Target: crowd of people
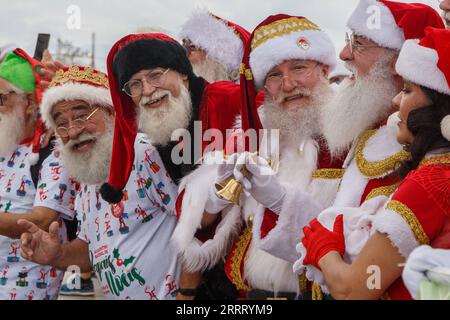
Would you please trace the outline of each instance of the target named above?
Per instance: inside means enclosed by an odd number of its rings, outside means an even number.
[[[450,0],[440,1],[441,14],[426,4],[383,0],[360,0],[347,22],[346,43],[338,55],[329,34],[308,17],[279,14],[268,16],[252,32],[202,9],[194,11],[182,27],[179,41],[164,33],[137,33],[123,37],[112,46],[107,58],[107,74],[87,66],[63,65],[46,54],[40,62],[19,48],[9,46],[0,51],[0,238],[0,299],[16,300],[51,299],[73,290],[61,282],[65,271],[75,269],[84,275],[81,284],[92,291],[92,285],[85,284],[94,272],[107,299],[195,300],[238,299],[256,300],[277,299],[297,300],[340,299],[420,299],[423,285],[430,280],[429,272],[439,270],[448,286],[450,275],[450,29]],[[332,85],[339,57],[350,73]],[[378,25],[367,22],[375,6],[379,14]],[[72,231],[73,221],[77,221],[76,236]]]

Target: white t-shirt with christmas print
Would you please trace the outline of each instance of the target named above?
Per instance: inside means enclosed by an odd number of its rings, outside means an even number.
[[[77,216],[81,221],[78,237],[88,243],[91,263],[100,283],[103,294],[109,299],[150,299],[155,300],[174,299],[178,283],[179,269],[176,251],[172,246],[170,239],[177,222],[175,214],[175,203],[177,195],[177,186],[172,180],[165,169],[157,149],[148,142],[143,134],[138,134],[135,143],[135,157],[133,169],[128,182],[124,190],[124,197],[120,203],[111,205],[103,200],[99,193],[100,185],[82,185],[75,202]]]
[[[31,211],[33,207],[39,206],[52,209],[60,213],[60,235],[63,241],[67,240],[66,228],[61,218],[70,219],[74,218],[75,182],[69,179],[62,167],[61,162],[55,151],[48,156],[42,164],[36,189],[32,180],[29,158],[32,151],[32,144],[21,144],[10,157],[0,157],[0,214],[26,213]],[[20,255],[20,239],[14,239],[0,235],[0,300],[14,300],[57,299],[63,275],[63,271],[58,271],[53,267],[39,265],[23,259]]]

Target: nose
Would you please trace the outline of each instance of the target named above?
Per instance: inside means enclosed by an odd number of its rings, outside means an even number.
[[[150,84],[145,80],[143,81],[142,82],[142,96],[150,96],[156,91],[156,87],[155,87]]]
[[[394,110],[399,111],[400,107],[400,106],[402,91],[400,91],[392,100],[392,105],[393,109],[396,109]]]
[[[290,92],[295,89],[297,85],[296,81],[291,79],[288,75],[285,75],[282,79],[282,91],[286,92]]]
[[[81,133],[85,130],[85,126],[81,127],[82,128],[78,128],[75,126],[70,126],[68,129],[68,137],[65,139],[75,139],[79,137]]]
[[[450,11],[450,2],[449,0],[445,0],[441,2],[439,6],[441,10],[446,11]]]
[[[339,56],[342,61],[348,61],[353,60],[354,57],[352,53],[351,54],[350,45],[348,42],[341,51],[339,55]]]

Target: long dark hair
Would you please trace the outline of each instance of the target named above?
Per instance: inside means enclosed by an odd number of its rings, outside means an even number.
[[[412,170],[416,169],[427,153],[431,151],[443,148],[450,148],[450,141],[443,137],[440,124],[442,120],[445,116],[450,114],[450,96],[425,87],[421,87],[422,91],[427,95],[432,102],[430,106],[425,107],[414,110],[409,113],[407,121],[407,127],[414,136],[414,141],[407,147],[411,154],[411,158],[401,164],[398,170],[398,174],[403,178]]]

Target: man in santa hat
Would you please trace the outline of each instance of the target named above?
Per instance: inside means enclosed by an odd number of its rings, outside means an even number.
[[[195,74],[210,82],[225,80],[239,82],[239,69],[242,59],[244,51],[244,46],[250,37],[250,33],[239,25],[216,16],[204,9],[198,9],[192,13],[188,20],[182,26],[180,36],[183,40],[183,45],[186,50]]]
[[[323,108],[322,123],[325,137],[331,153],[337,155],[351,148],[344,163],[345,172],[337,195],[332,207],[325,209],[329,218],[328,225],[331,229],[337,213],[348,212],[348,216],[353,216],[352,221],[344,219],[346,232],[355,231],[346,249],[352,257],[356,256],[368,238],[368,233],[356,234],[360,230],[370,230],[371,215],[379,209],[398,186],[399,178],[395,173],[397,166],[410,156],[396,140],[396,123],[390,122],[386,125],[389,116],[396,111],[391,102],[393,98],[403,87],[402,78],[395,72],[395,65],[400,50],[405,40],[422,38],[427,26],[445,28],[442,19],[435,10],[424,4],[412,4],[380,0],[361,0],[347,23],[352,33],[346,35],[346,45],[340,53],[340,57],[354,74],[349,78],[344,80],[333,100]],[[301,265],[296,264],[296,271],[303,270]]]
[[[74,211],[70,204],[70,194],[72,186],[57,154],[51,147],[39,149],[44,126],[38,116],[39,105],[41,94],[38,72],[44,65],[30,57],[22,49],[16,49],[9,53],[0,65],[0,182],[2,186],[0,192],[0,268],[4,273],[0,290],[0,300],[10,299],[10,291],[16,291],[16,299],[26,299],[32,285],[35,291],[34,299],[56,299],[63,276],[63,271],[50,276],[51,267],[30,262],[20,258],[20,235],[27,229],[18,224],[19,219],[25,219],[34,223],[44,230],[48,230],[50,224],[54,221],[53,230],[58,241],[67,240],[66,230],[61,218],[73,219]],[[19,272],[26,270],[26,281],[20,281]],[[49,275],[44,282],[38,283],[42,272]],[[40,285],[35,288],[36,282]]]
[[[108,179],[112,153],[115,113],[112,104],[107,75],[88,67],[70,66],[57,71],[43,99],[41,107],[43,117],[47,126],[56,132],[62,160],[71,177],[82,184],[78,188],[74,205],[81,223],[78,238],[68,244],[61,245],[54,236],[52,225],[48,233],[27,220],[20,223],[29,229],[22,237],[22,255],[26,258],[39,263],[48,264],[64,270],[73,265],[79,266],[82,272],[95,271],[101,284],[103,295],[110,299],[173,299],[178,285],[179,266],[176,252],[170,245],[169,241],[176,224],[176,219],[173,208],[177,194],[177,187],[167,173],[157,151],[141,133],[136,136],[134,147],[135,154],[132,171],[126,185],[122,201],[111,205],[102,199],[99,193],[100,186]]]
[[[448,29],[449,27],[450,29],[450,0],[444,0],[440,2],[439,8],[443,10],[443,17],[446,23]]]
[[[174,234],[174,239],[182,253],[186,268],[192,271],[203,271],[211,268],[229,253],[225,263],[225,272],[241,296],[248,299],[297,298],[303,293],[297,277],[291,271],[294,258],[297,231],[290,227],[307,222],[312,213],[319,211],[332,203],[342,174],[340,160],[332,161],[321,141],[321,130],[318,124],[321,107],[333,97],[327,76],[336,64],[335,49],[328,35],[307,18],[280,14],[268,17],[256,27],[244,57],[244,68],[241,75],[241,86],[250,105],[248,118],[241,118],[242,129],[261,127],[279,132],[279,140],[270,136],[276,132],[267,131],[267,136],[263,136],[256,165],[246,161],[255,155],[247,152],[231,155],[222,164],[215,167],[205,165],[184,180],[182,186],[184,195],[181,207],[181,217]],[[240,207],[217,195],[216,184],[232,176],[243,183],[245,191],[240,198]],[[220,217],[214,224],[215,232],[213,238],[203,242],[194,236],[201,219],[210,220]],[[254,97],[257,89],[264,90],[266,99],[259,110],[262,127],[257,116]],[[275,249],[271,244],[286,233],[292,235],[293,241],[287,242]],[[240,172],[244,165],[252,177],[243,178]],[[209,290],[218,285],[211,280]],[[273,250],[273,256],[260,249]],[[273,145],[269,147],[269,139]],[[205,276],[208,282],[208,272]]]
[[[211,84],[194,74],[184,48],[172,38],[163,34],[142,34],[126,36],[115,44],[108,55],[108,69],[111,95],[116,114],[116,122],[110,173],[108,184],[104,184],[100,190],[103,198],[111,203],[120,202],[123,195],[122,190],[129,178],[135,156],[133,147],[138,129],[147,135],[152,145],[154,145],[170,180],[176,184],[185,176],[196,168],[202,154],[203,147],[210,147],[216,143],[218,150],[222,150],[227,129],[232,128],[237,114],[240,112],[240,86],[230,82],[219,82]],[[207,129],[212,129],[221,136],[211,144],[203,138],[203,134]],[[171,136],[177,132],[187,135],[187,139]]]

